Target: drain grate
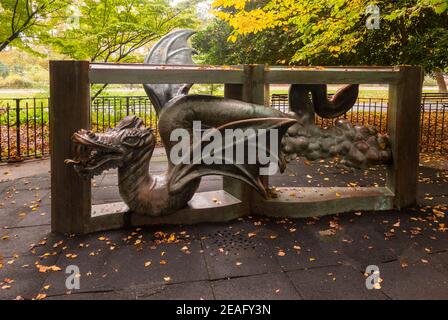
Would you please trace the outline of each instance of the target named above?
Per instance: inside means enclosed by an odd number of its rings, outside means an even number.
[[[246,232],[240,231],[241,232],[236,232],[226,229],[222,230],[219,230],[213,233],[207,235],[207,238],[210,239],[212,247],[221,248],[227,251],[232,252],[237,252],[242,250],[255,249],[257,246],[257,242],[251,238],[247,236]]]

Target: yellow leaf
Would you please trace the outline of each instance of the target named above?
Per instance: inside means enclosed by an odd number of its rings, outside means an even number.
[[[446,216],[444,212],[436,209],[432,209],[433,213],[438,217],[440,218],[444,218]]]
[[[237,38],[235,35],[230,35],[227,39],[228,42],[234,42],[232,43],[236,42]]]
[[[41,300],[45,299],[47,295],[42,293],[41,293],[37,295],[35,299],[37,300]]]

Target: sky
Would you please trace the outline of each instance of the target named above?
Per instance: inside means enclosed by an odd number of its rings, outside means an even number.
[[[212,17],[212,16],[209,12],[211,8],[211,3],[214,1],[212,0],[205,0],[203,1],[197,5],[197,11],[199,15],[202,19],[208,19]],[[177,5],[177,4],[182,2],[185,0],[170,0],[173,5]]]

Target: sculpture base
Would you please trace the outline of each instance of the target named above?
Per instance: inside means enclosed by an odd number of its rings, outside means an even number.
[[[92,206],[92,215],[89,223],[86,227],[86,232],[91,232],[108,229],[115,229],[130,226],[165,225],[169,224],[184,225],[206,222],[225,222],[251,214],[274,217],[300,218],[363,210],[368,211],[377,211],[393,209],[393,194],[387,187],[369,188],[363,188],[359,187],[353,188],[334,187],[330,188],[295,188],[276,188],[275,198],[265,199],[254,193],[250,203],[243,202],[224,190],[204,192],[197,193],[189,202],[187,207],[167,216],[155,217],[136,214],[128,211],[126,204],[122,202],[117,202]]]
[[[264,199],[259,195],[254,193],[252,199],[252,207],[251,212],[254,214],[275,217],[282,217],[299,218],[317,216],[348,212],[362,211],[380,211],[393,209],[393,194],[387,187],[341,187],[319,188],[306,187],[302,188],[298,187],[287,187],[283,188],[276,188],[275,194],[276,198]]]
[[[109,225],[112,224],[112,229],[127,226],[164,225],[170,224],[183,225],[194,224],[202,222],[225,222],[250,214],[250,209],[249,204],[244,203],[224,190],[213,191],[196,193],[189,202],[187,207],[169,215],[157,217],[148,216],[132,213],[124,202],[118,202],[96,205],[92,205],[92,215],[91,222],[88,227],[88,232],[92,232],[100,230],[104,230],[103,223],[107,221]]]

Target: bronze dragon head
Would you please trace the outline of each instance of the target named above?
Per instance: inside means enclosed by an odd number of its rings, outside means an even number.
[[[116,127],[103,133],[95,133],[89,130],[82,129],[72,135],[72,140],[75,145],[75,154],[74,159],[69,159],[65,160],[65,164],[73,164],[76,171],[79,175],[88,178],[101,174],[105,170],[122,167],[137,160],[138,155],[152,153],[156,143],[156,139],[151,128],[146,128],[142,120],[134,116],[127,116],[119,122]]]

